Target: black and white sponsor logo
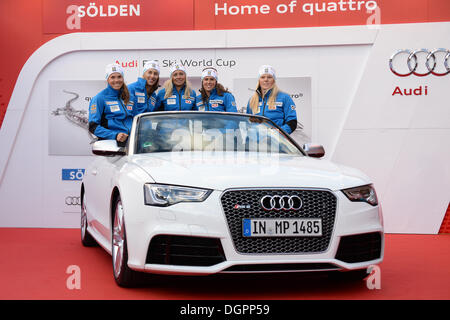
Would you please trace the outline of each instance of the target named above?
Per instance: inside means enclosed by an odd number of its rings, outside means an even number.
[[[77,196],[67,196],[65,199],[65,204],[69,206],[80,206],[81,204],[81,197]]]

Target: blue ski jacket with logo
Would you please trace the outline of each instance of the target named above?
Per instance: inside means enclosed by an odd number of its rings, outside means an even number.
[[[135,115],[146,112],[151,112],[155,111],[155,110],[158,105],[157,100],[158,98],[156,92],[153,92],[149,97],[147,93],[146,86],[147,81],[139,77],[137,81],[128,85],[128,89],[130,93],[130,100],[134,101],[135,110]]]
[[[160,90],[157,95],[157,107],[158,111],[186,111],[193,110],[198,111],[196,104],[196,95],[194,90],[191,89],[190,98],[183,97],[185,92],[185,85],[179,92],[174,85],[172,95],[167,98],[164,98],[166,92],[165,88]]]
[[[289,95],[283,92],[279,92],[276,97],[274,106],[268,106],[268,101],[272,88],[266,94],[263,99],[259,93],[259,104],[258,109],[255,115],[259,115],[264,116],[270,119],[277,125],[287,133],[290,134],[296,129],[297,125],[297,117],[296,108],[295,104]],[[247,105],[247,114],[253,114],[252,110],[250,107],[250,100]]]
[[[89,108],[89,131],[96,136],[101,139],[115,140],[118,133],[125,133],[129,135],[135,113],[134,103],[131,99],[126,106],[124,102],[120,97],[120,91],[114,89],[108,84],[107,88],[106,88],[92,98]]]
[[[200,93],[197,97],[197,106],[199,111],[208,111],[229,112],[237,112],[236,104],[234,96],[230,92],[226,92],[221,96],[217,94],[217,90],[213,89],[209,97],[205,103],[202,99],[202,95]]]

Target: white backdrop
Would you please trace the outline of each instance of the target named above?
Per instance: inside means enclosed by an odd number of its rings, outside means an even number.
[[[433,76],[400,78],[392,74],[388,67],[389,57],[399,49],[450,47],[450,23],[431,23],[427,24],[384,25],[377,29],[370,29],[364,26],[350,27],[285,29],[281,33],[276,30],[252,30],[71,34],[54,39],[34,53],[24,67],[17,81],[0,133],[0,145],[4,153],[0,154],[0,227],[79,227],[79,208],[77,204],[80,182],[77,177],[92,159],[92,155],[61,155],[54,141],[72,135],[66,130],[73,130],[89,141],[85,132],[64,122],[64,116],[51,114],[72,96],[66,93],[56,96],[69,82],[80,87],[93,82],[72,105],[77,109],[87,108],[88,101],[84,98],[95,93],[104,81],[104,65],[116,60],[125,65],[125,78],[128,83],[134,82],[140,74],[142,60],[157,59],[163,64],[160,77],[167,77],[169,68],[163,60],[187,60],[192,64],[187,69],[188,75],[198,76],[206,63],[227,64],[218,66],[220,81],[233,92],[238,92],[243,88],[234,88],[236,78],[256,79],[258,66],[269,63],[275,67],[279,78],[307,78],[310,87],[304,84],[298,89],[304,93],[297,101],[299,121],[304,123],[312,141],[324,145],[327,153],[325,158],[361,169],[373,179],[384,210],[386,232],[409,233],[437,233],[449,201],[450,179],[450,120],[449,95],[450,75],[438,78]],[[428,96],[391,96],[395,88],[416,88],[420,85],[428,85]],[[69,146],[75,145],[74,141],[67,141]]]

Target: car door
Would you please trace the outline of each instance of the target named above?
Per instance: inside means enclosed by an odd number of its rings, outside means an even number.
[[[113,178],[117,169],[118,165],[120,166],[122,156],[107,157],[99,156],[100,160],[95,162],[87,173],[89,176],[88,178],[90,182],[86,187],[87,202],[89,207],[89,212],[91,220],[91,225],[96,232],[109,242],[111,239],[111,215],[110,213],[111,197],[113,189]]]

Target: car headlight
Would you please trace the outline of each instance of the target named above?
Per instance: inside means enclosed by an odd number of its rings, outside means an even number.
[[[378,201],[376,193],[374,187],[370,184],[371,185],[366,185],[342,190],[342,191],[347,197],[350,201],[357,201],[366,202],[374,206],[378,205]]]
[[[144,184],[144,197],[146,205],[161,206],[169,206],[177,203],[184,202],[202,202],[208,197],[212,190],[168,185],[156,184],[149,184]]]

